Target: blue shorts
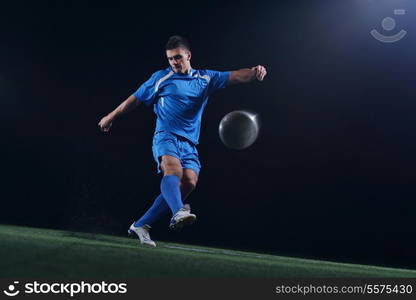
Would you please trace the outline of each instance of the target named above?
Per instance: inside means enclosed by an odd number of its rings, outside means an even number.
[[[197,176],[200,173],[201,165],[199,159],[198,152],[195,145],[191,142],[185,138],[167,131],[161,131],[154,134],[153,143],[152,149],[154,158],[157,164],[157,172],[160,173],[160,157],[164,155],[169,155],[175,157],[179,159],[183,169],[191,169],[196,172]]]

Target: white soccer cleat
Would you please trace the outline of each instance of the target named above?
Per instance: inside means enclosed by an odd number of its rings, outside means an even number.
[[[184,226],[193,224],[196,220],[196,215],[190,213],[190,206],[187,204],[185,204],[171,219],[169,227],[172,229],[176,230],[180,229]]]
[[[156,247],[156,243],[152,240],[151,240],[149,232],[150,226],[146,224],[140,227],[136,227],[134,224],[136,223],[133,223],[130,227],[128,231],[128,232],[131,236],[134,232],[137,235],[140,240],[140,243],[144,245],[152,247]]]

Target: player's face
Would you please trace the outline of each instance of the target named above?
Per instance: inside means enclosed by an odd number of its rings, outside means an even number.
[[[190,51],[180,47],[170,50],[166,50],[167,59],[168,59],[170,65],[175,73],[186,73],[190,69],[190,65],[191,53]]]

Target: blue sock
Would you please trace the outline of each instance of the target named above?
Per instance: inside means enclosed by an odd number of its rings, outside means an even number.
[[[142,226],[146,224],[150,225],[159,219],[164,215],[169,212],[169,207],[166,202],[161,193],[155,200],[152,205],[147,211],[139,220],[135,222],[135,226],[138,227]]]
[[[183,207],[183,206],[179,184],[179,177],[175,175],[167,175],[162,178],[161,185],[161,190],[163,197],[166,201],[170,208],[173,214],[175,214],[179,209]]]

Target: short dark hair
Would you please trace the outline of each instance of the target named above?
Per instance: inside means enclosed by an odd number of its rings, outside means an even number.
[[[171,50],[180,47],[187,49],[189,52],[190,50],[190,45],[187,39],[178,35],[173,35],[175,36],[171,36],[168,40],[165,47],[165,50]]]

